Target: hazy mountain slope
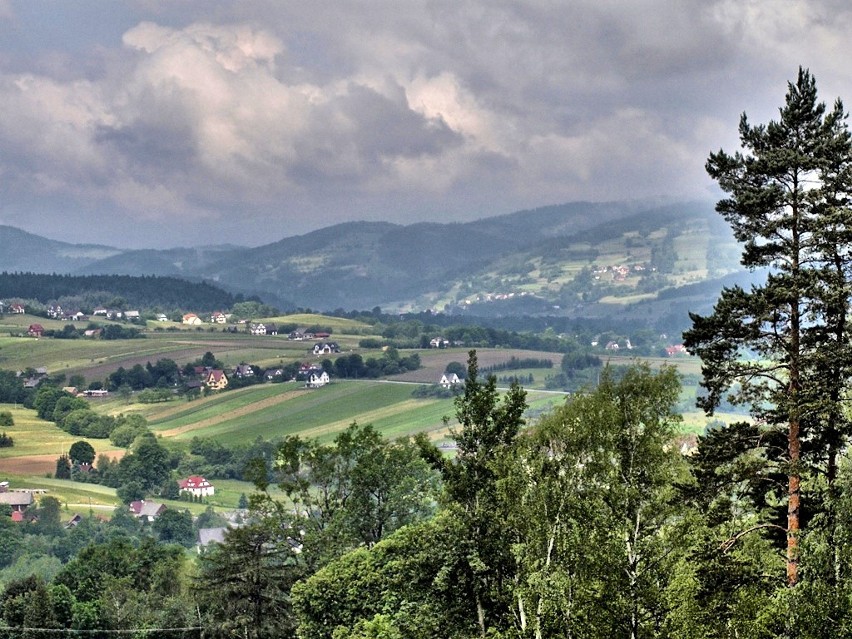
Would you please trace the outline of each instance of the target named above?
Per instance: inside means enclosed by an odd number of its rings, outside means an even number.
[[[580,313],[587,304],[608,297],[653,295],[660,290],[724,275],[737,266],[729,232],[709,203],[686,203],[652,207],[631,203],[574,203],[540,208],[463,223],[425,223],[402,225],[383,222],[352,222],[340,224],[254,248],[228,246],[122,252],[104,247],[88,247],[91,254],[98,248],[106,254],[105,259],[84,261],[72,271],[82,273],[171,275],[212,281],[233,293],[254,294],[281,308],[360,309],[381,305],[385,308],[414,309],[472,305],[517,296],[527,296],[524,304],[512,303],[536,313],[556,306]],[[69,273],[70,268],[59,268],[60,257],[77,250],[83,256],[87,247],[63,246],[30,235],[46,244],[34,250],[52,257],[53,268],[26,264],[10,268],[0,255],[0,269],[38,269]],[[591,281],[591,272],[620,264],[643,269],[615,282],[610,274],[599,274]],[[577,278],[589,280],[586,292]]]
[[[93,274],[183,276],[194,279],[205,278],[205,269],[229,257],[232,253],[239,254],[248,249],[227,245],[220,246],[189,248],[180,248],[161,250],[149,249],[125,251],[76,269],[76,274]]]
[[[80,245],[51,240],[10,226],[0,225],[0,271],[13,272],[69,273],[90,264],[120,253],[120,249],[98,245]]]

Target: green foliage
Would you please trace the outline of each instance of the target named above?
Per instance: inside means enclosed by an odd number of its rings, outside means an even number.
[[[170,475],[170,457],[166,448],[161,445],[152,434],[140,436],[134,444],[131,452],[123,456],[114,472],[112,483],[117,486],[127,487],[137,485],[138,489],[133,492],[137,495],[140,489],[144,494],[150,492],[162,485]]]
[[[420,457],[417,446],[403,440],[388,442],[370,425],[363,426],[353,423],[348,429],[337,436],[332,446],[304,441],[297,437],[289,437],[279,446],[275,466],[277,482],[304,517],[298,524],[304,531],[304,553],[310,563],[319,565],[360,544],[372,545],[402,526],[423,519],[431,514],[437,488],[434,474]]]
[[[476,351],[470,351],[463,395],[455,398],[456,416],[462,430],[452,433],[458,447],[455,462],[440,461],[437,465],[442,471],[446,491],[466,531],[465,555],[456,568],[460,573],[460,580],[468,589],[466,596],[476,604],[476,621],[483,636],[490,628],[499,630],[506,623],[499,611],[506,605],[512,573],[511,542],[503,523],[504,517],[497,504],[497,462],[513,445],[523,423],[523,414],[526,408],[526,392],[514,383],[501,402],[493,375],[484,382],[479,381]],[[439,462],[433,454],[432,462]]]
[[[208,283],[200,283],[171,277],[108,275],[75,276],[67,275],[0,272],[0,299],[19,298],[38,300],[45,304],[58,298],[83,295],[89,292],[100,292],[82,300],[81,306],[91,308],[107,304],[117,297],[123,298],[124,305],[131,307],[150,308],[158,306],[168,308],[174,307],[208,310],[231,307],[235,300],[232,295]]]
[[[289,596],[290,589],[303,572],[294,544],[288,530],[268,519],[228,531],[223,544],[217,546],[201,556],[201,569],[195,583],[207,629],[216,636],[237,636],[255,639],[271,639],[293,635],[295,628]]]
[[[71,445],[68,455],[72,464],[92,464],[95,460],[95,451],[91,444],[85,441],[78,441]]]
[[[108,324],[103,329],[100,339],[111,340],[139,339],[146,338],[143,332],[137,328],[127,327],[117,324]]]
[[[14,426],[14,420],[11,411],[0,411],[0,427],[10,427]]]
[[[711,315],[690,314],[694,326],[685,335],[684,345],[702,358],[703,385],[708,393],[698,401],[711,413],[729,392],[733,402],[749,406],[758,420],[780,431],[785,442],[783,455],[773,450],[765,454],[773,462],[783,456],[787,481],[787,579],[792,586],[798,581],[798,536],[807,519],[802,484],[811,468],[825,474],[830,493],[837,474],[838,455],[852,431],[852,424],[841,407],[852,367],[852,350],[846,328],[849,318],[848,303],[852,289],[848,247],[852,238],[852,210],[847,199],[852,187],[852,140],[840,100],[829,110],[818,102],[815,81],[808,71],[800,69],[796,83],[790,83],[779,120],[753,127],[743,114],[739,128],[743,152],[710,154],[706,170],[729,196],[716,205],[744,246],[742,262],[746,267],[772,269],[765,282],[748,290],[738,287],[724,289]]]
[[[71,475],[71,464],[70,460],[66,454],[62,454],[56,461],[56,467],[54,475],[55,479],[70,479]]]
[[[38,417],[45,420],[52,420],[56,406],[60,399],[64,398],[73,399],[70,394],[57,387],[41,385],[35,395],[33,405],[37,412]]]
[[[160,388],[156,389],[150,388],[142,391],[137,395],[137,399],[140,403],[147,404],[166,402],[175,399],[175,394],[173,390],[166,388]]]
[[[449,639],[474,636],[476,627],[474,602],[468,597],[453,560],[469,548],[465,541],[465,530],[457,519],[445,513],[429,521],[402,528],[370,549],[360,548],[333,561],[292,588],[293,606],[299,623],[298,636],[305,639],[332,639],[336,637],[360,636],[384,614],[382,625],[407,637]]]
[[[179,544],[185,547],[192,547],[195,542],[195,531],[193,526],[192,517],[188,510],[179,510],[172,508],[167,508],[153,523],[153,530],[161,542]]]
[[[591,393],[574,395],[570,401],[542,419],[537,427],[521,436],[516,454],[504,461],[499,488],[510,527],[520,541],[512,548],[516,560],[515,613],[526,610],[528,631],[543,636],[653,636],[654,627],[667,610],[665,585],[673,578],[673,559],[686,550],[684,539],[676,531],[683,513],[674,498],[673,483],[686,475],[680,455],[669,447],[680,417],[672,412],[680,394],[677,373],[671,367],[654,374],[647,366],[635,366],[617,381],[608,368],[603,371],[599,386]]]
[[[419,399],[436,398],[451,398],[456,396],[462,392],[461,385],[452,386],[448,388],[439,384],[432,384],[428,385],[419,385],[415,387],[411,394],[414,397]]]
[[[25,389],[23,376],[18,377],[14,371],[4,370],[0,370],[0,403],[17,404],[22,404],[26,402],[33,392],[32,389]]]
[[[243,302],[238,302],[230,306],[233,319],[244,319],[248,320],[260,318],[271,317],[278,315],[278,310],[275,308],[257,301],[247,301]]]
[[[1,432],[0,435],[0,448],[9,448],[14,446],[14,439],[5,432]]]

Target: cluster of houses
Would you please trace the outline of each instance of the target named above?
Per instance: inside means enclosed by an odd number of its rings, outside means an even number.
[[[299,369],[299,372],[296,378],[304,379],[308,388],[318,388],[324,386],[330,382],[330,379],[327,372],[319,366],[312,364],[302,364]]]
[[[533,297],[534,293],[527,291],[519,291],[521,292],[498,293],[486,293],[477,295],[470,299],[467,299],[460,303],[466,306],[470,306],[475,303],[486,303],[511,300],[516,298]]]
[[[50,319],[68,322],[81,322],[90,320],[90,316],[78,309],[65,309],[59,304],[47,306],[44,314]],[[134,322],[139,322],[142,318],[139,310],[123,310],[101,307],[93,310],[92,317],[102,317],[109,320],[120,320]],[[0,300],[0,314],[24,314],[28,311],[21,302],[11,302]],[[28,333],[34,336],[39,336],[44,330],[40,324],[32,324]]]
[[[11,521],[18,523],[24,523],[33,521],[35,516],[27,513],[35,504],[35,494],[46,492],[39,489],[10,489],[8,481],[2,481],[0,485],[0,503],[9,506],[11,510]],[[161,502],[145,500],[138,500],[130,503],[128,507],[130,512],[133,516],[146,522],[153,522],[167,510],[167,506]],[[214,486],[202,476],[194,475],[179,481],[179,488],[181,493],[200,498],[212,496],[215,492]],[[216,528],[214,529],[199,529],[198,550],[212,542],[223,542],[226,528]],[[83,519],[82,515],[76,514],[65,524],[66,528],[72,528],[79,524]]]
[[[218,391],[225,390],[230,384],[228,373],[221,369],[198,366],[194,370],[197,379],[187,382],[187,389],[204,387],[212,391]],[[302,363],[299,368],[295,379],[304,381],[307,388],[318,388],[324,386],[330,382],[330,378],[328,374],[320,365],[311,363]],[[251,364],[239,364],[230,373],[233,377],[244,378],[257,377],[257,372]],[[263,378],[267,381],[281,381],[286,373],[284,368],[269,368],[263,374]]]
[[[600,280],[602,275],[610,273],[614,281],[625,281],[631,273],[640,273],[648,270],[648,267],[642,264],[637,264],[632,266],[620,265],[598,266],[594,271],[594,277],[596,280]]]
[[[0,300],[0,314],[8,313],[13,314],[25,314],[26,310],[22,304],[18,302],[7,302]]]

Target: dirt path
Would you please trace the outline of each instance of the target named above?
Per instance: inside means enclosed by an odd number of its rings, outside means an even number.
[[[160,431],[156,433],[165,437],[171,437],[195,430],[205,428],[217,424],[239,418],[257,411],[272,407],[290,400],[307,391],[299,389],[287,392],[252,403],[242,407],[221,413],[213,417],[208,418],[189,424],[171,429]]]

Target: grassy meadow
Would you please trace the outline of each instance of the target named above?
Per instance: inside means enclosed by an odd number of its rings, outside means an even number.
[[[352,423],[371,424],[388,438],[404,437],[425,431],[433,442],[449,447],[455,422],[452,398],[414,398],[412,392],[421,384],[436,384],[449,362],[466,363],[467,348],[419,350],[422,368],[385,380],[337,380],[323,388],[307,389],[300,383],[262,384],[188,400],[180,399],[150,405],[115,397],[90,400],[94,410],[112,415],[137,413],[145,417],[154,433],[169,447],[187,449],[193,437],[212,438],[228,446],[251,442],[259,437],[268,440],[294,435],[328,441]],[[45,366],[50,374],[82,375],[86,381],[103,380],[116,369],[169,358],[181,365],[197,360],[208,350],[229,367],[244,362],[270,367],[295,362],[315,362],[319,359],[309,352],[314,342],[289,341],[286,336],[255,336],[222,332],[220,327],[207,326],[201,331],[185,327],[175,330],[147,330],[145,339],[111,341],[13,337],[35,321],[49,328],[60,328],[62,323],[26,316],[2,316],[0,344],[0,368],[13,371]],[[51,479],[57,458],[79,439],[36,417],[35,412],[18,406],[0,405],[0,410],[10,410],[15,425],[5,430],[16,442],[13,448],[0,449],[0,479],[9,479],[13,485],[41,488],[58,497],[69,510],[110,508],[118,503],[114,490],[97,485]],[[560,373],[561,353],[486,348],[476,350],[481,370],[514,358],[550,359],[553,367],[493,371],[497,377],[534,376],[527,388],[529,408],[527,416],[530,424],[566,400],[564,393],[543,390],[546,378]],[[369,325],[344,319],[305,314],[268,318],[271,323],[328,327],[344,352],[360,352],[365,357],[379,357],[381,352],[359,350],[357,342],[372,331]],[[217,493],[209,502],[218,508],[235,508],[241,494],[250,494],[254,488],[246,482],[216,480]],[[700,372],[699,362],[692,358],[646,358],[653,367],[674,363],[684,375],[693,376]],[[709,421],[703,414],[688,409],[684,416],[684,432],[700,433]],[[97,453],[119,458],[125,452],[104,440],[89,439]],[[695,387],[685,386],[682,406],[694,406]],[[205,505],[174,502],[177,506],[200,512]],[[626,356],[612,356],[612,364],[628,364],[635,360]],[[736,418],[722,415],[723,421]]]

